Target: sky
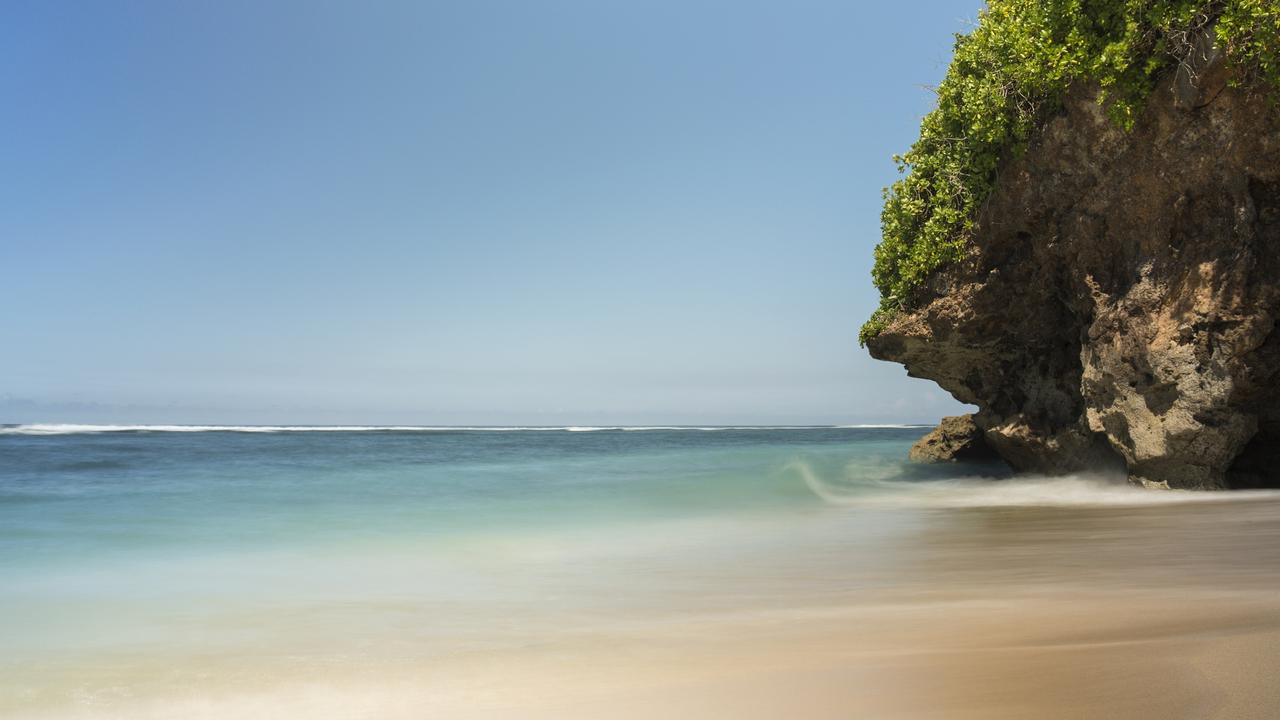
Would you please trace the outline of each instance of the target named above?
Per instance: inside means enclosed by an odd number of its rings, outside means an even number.
[[[857,345],[857,329],[877,304],[869,276],[883,187],[898,177],[891,156],[909,147],[949,59],[953,34],[970,28],[977,0],[903,3],[577,0],[100,2],[37,1],[7,3],[0,41],[0,422],[479,424],[795,424],[927,422],[964,409],[930,382],[907,378],[902,366],[874,361]]]

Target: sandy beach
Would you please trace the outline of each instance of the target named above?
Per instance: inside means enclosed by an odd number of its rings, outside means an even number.
[[[298,581],[323,570],[351,591],[316,608],[316,587],[294,600],[277,590],[234,614],[201,618],[206,636],[196,645],[165,637],[138,653],[116,643],[63,660],[31,654],[27,663],[8,665],[1,705],[6,717],[46,720],[80,718],[557,718],[738,718],[1065,719],[1273,719],[1280,710],[1280,497],[1264,493],[1209,494],[1140,492],[1096,479],[1016,480],[925,485],[900,495],[855,496],[801,512],[711,525],[682,522],[626,534],[522,537],[508,545],[465,546],[461,562],[472,568],[488,565],[505,593],[526,585],[538,594],[505,608],[489,589],[449,611],[402,578],[440,570],[419,557],[427,548],[400,555],[364,550],[350,558],[319,557],[310,571],[288,558]],[[278,577],[284,566],[264,565],[263,572]]]

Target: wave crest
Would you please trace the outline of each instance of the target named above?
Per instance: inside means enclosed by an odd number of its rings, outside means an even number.
[[[886,470],[882,473],[869,473],[866,468],[847,468],[844,478],[832,482],[822,477],[803,461],[795,461],[786,467],[798,474],[810,491],[827,504],[856,507],[905,508],[1057,507],[1110,506],[1136,506],[1194,502],[1224,502],[1258,497],[1280,498],[1280,491],[1256,490],[1225,492],[1208,492],[1177,490],[1151,490],[1129,484],[1123,478],[1083,474],[1058,477],[1024,476],[1002,478],[974,476],[958,478],[903,480],[901,471]]]

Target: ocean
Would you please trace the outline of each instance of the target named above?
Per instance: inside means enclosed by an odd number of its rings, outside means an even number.
[[[1230,618],[1233,626],[1274,631],[1280,585],[1280,499],[1268,492],[1217,494],[1144,491],[1110,477],[1014,478],[1000,467],[916,466],[904,459],[925,426],[551,428],[280,427],[0,425],[0,718],[295,717],[780,717],[804,707],[799,717],[930,716],[929,693],[972,691],[972,684],[937,683],[887,694],[976,651],[988,662],[957,664],[952,676],[994,663],[991,647],[1015,648],[1103,625],[1152,641],[1148,625],[1183,627],[1194,599],[1199,616]],[[1017,702],[955,696],[950,717],[1017,717]],[[1119,653],[1141,647],[1105,645],[1094,667],[1135,667]],[[1162,700],[1200,708],[1176,689],[1200,688],[1166,672],[1175,686]],[[1250,657],[1276,663],[1274,641]],[[1032,665],[1010,662],[1005,683]]]

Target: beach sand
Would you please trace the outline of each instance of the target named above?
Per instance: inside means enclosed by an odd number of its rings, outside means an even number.
[[[1077,719],[1275,718],[1280,707],[1280,604],[1273,598],[1205,594],[1163,598],[1131,593],[946,602],[851,609],[667,628],[664,634],[611,638],[610,643],[561,644],[423,665],[371,659],[353,672],[255,673],[222,668],[214,682],[139,698],[105,697],[72,710],[28,717],[239,718],[623,718],[815,718]]]
[[[98,677],[92,684],[100,694],[61,710],[30,703],[16,717],[49,718],[480,718],[647,718],[938,718],[947,720],[1280,718],[1280,564],[1280,501],[1265,499],[1112,507],[951,508],[924,512],[907,539],[898,538],[875,586],[848,593],[815,593],[798,580],[790,604],[717,610],[674,608],[637,617],[545,627],[521,645],[469,650],[429,660],[375,646],[353,654],[293,662],[282,656],[188,658],[181,681],[138,682],[139,668],[128,678]]]

